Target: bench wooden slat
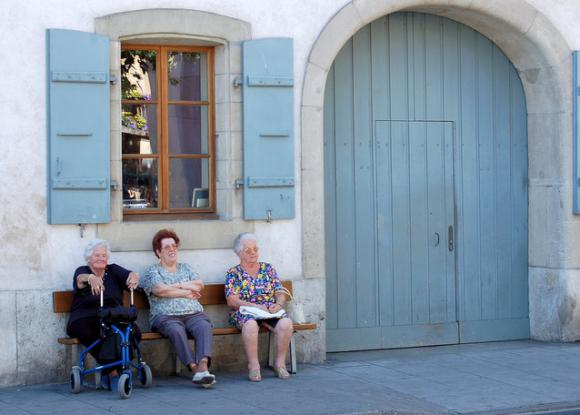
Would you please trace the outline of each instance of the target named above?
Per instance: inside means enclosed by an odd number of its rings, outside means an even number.
[[[225,328],[213,328],[213,335],[217,336],[238,334],[242,331],[234,327],[229,327]],[[294,331],[312,330],[316,329],[317,325],[313,323],[294,323]],[[154,332],[142,332],[142,341],[154,340],[163,339],[164,337],[160,333]],[[70,345],[81,344],[77,338],[62,337],[64,338],[58,338],[58,343],[66,345]],[[265,328],[261,328],[262,333],[267,331]]]
[[[202,296],[199,301],[203,305],[221,305],[226,304],[226,302],[223,284],[207,284],[202,292]],[[53,313],[69,313],[73,299],[73,291],[59,291],[57,292],[53,292]],[[136,291],[134,294],[134,305],[139,309],[149,309],[149,304],[146,294],[141,291]],[[282,285],[292,293],[292,280],[282,281]],[[125,292],[124,295],[124,304],[129,306],[129,293]]]

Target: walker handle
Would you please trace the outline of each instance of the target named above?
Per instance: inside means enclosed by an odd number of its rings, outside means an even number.
[[[103,308],[104,302],[104,298],[103,291],[104,291],[101,287],[100,294],[100,307]]]
[[[130,305],[133,306],[134,304],[134,291],[132,287],[130,290]]]

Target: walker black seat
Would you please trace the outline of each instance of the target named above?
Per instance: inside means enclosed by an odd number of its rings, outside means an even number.
[[[98,314],[101,320],[107,324],[124,323],[131,323],[137,321],[137,310],[134,306],[126,307],[120,306],[112,308],[101,309]]]

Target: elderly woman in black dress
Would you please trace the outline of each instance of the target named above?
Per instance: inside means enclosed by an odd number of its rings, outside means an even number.
[[[123,304],[123,291],[127,289],[134,289],[138,286],[140,277],[137,273],[126,269],[116,264],[109,264],[110,247],[107,241],[100,239],[95,239],[86,246],[84,256],[87,264],[77,268],[74,274],[73,281],[74,296],[67,328],[67,334],[71,337],[77,337],[86,348],[96,341],[100,336],[100,320],[98,314],[100,303],[100,294],[103,290],[104,308],[117,306]],[[99,358],[100,347],[94,347],[90,352],[98,362]],[[140,330],[135,323],[133,326],[135,338],[140,340]],[[118,376],[117,370],[110,371],[110,376]]]

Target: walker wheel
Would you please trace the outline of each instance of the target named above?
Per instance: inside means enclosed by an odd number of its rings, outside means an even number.
[[[132,384],[131,379],[129,374],[125,373],[124,373],[119,377],[118,384],[118,390],[119,394],[122,399],[127,399],[131,396],[132,390]]]
[[[81,376],[80,374],[81,370],[79,366],[73,366],[71,370],[70,379],[71,392],[74,394],[78,394],[80,392],[81,388]]]
[[[141,383],[144,388],[148,388],[152,386],[153,380],[152,372],[150,367],[145,363],[143,363],[141,367],[140,374],[140,379]]]

